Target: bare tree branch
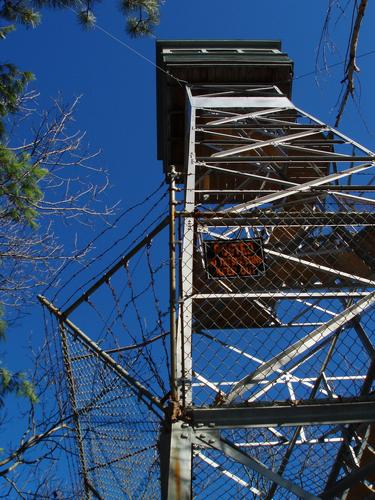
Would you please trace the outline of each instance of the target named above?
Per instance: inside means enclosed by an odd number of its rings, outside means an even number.
[[[360,71],[356,61],[357,50],[360,30],[368,2],[368,0],[361,0],[360,4],[357,9],[356,17],[354,23],[349,43],[347,60],[345,70],[345,76],[341,83],[345,84],[345,88],[340,102],[338,111],[335,122],[335,128],[339,125],[349,97],[354,95],[354,79],[355,73]]]
[[[3,448],[0,463],[0,498],[7,497],[8,492],[16,488],[27,498],[54,498],[53,494],[57,491],[64,491],[64,498],[78,498],[73,492],[75,486],[70,483],[68,478],[61,476],[58,472],[61,466],[66,467],[69,460],[75,460],[74,450],[71,446],[74,433],[71,423],[72,419],[69,405],[65,395],[65,383],[61,358],[57,351],[54,343],[57,339],[51,334],[41,347],[36,349],[30,336],[30,357],[33,364],[33,370],[30,374],[30,380],[34,387],[39,402],[26,404],[24,399],[21,403],[21,411],[14,414],[11,421],[0,423],[2,436],[6,435],[9,428],[12,429],[12,441],[8,444],[4,442],[4,436],[1,444]],[[14,437],[18,428],[19,438]],[[67,494],[71,491],[72,495]]]
[[[19,448],[12,453],[7,457],[0,461],[0,468],[1,468],[12,462],[13,462],[10,466],[4,469],[0,470],[0,476],[5,476],[14,469],[21,464],[26,463],[33,463],[33,461],[28,461],[23,458],[23,455],[29,450],[47,439],[60,430],[69,428],[68,424],[61,422],[57,422],[59,423],[53,425],[45,431],[39,434],[35,434],[28,439],[19,446]]]
[[[67,261],[81,259],[89,252],[90,246],[83,251],[78,249],[78,243],[74,229],[70,231],[72,238],[63,244],[59,240],[60,228],[69,224],[73,227],[78,223],[91,227],[99,222],[107,224],[116,204],[107,207],[103,202],[103,193],[109,185],[107,171],[92,165],[99,152],[88,151],[84,145],[85,132],[72,129],[75,110],[79,103],[79,96],[69,105],[63,104],[60,99],[54,101],[51,110],[38,112],[37,103],[33,101],[34,94],[28,94],[25,107],[26,121],[22,122],[21,134],[24,138],[26,123],[31,122],[29,127],[31,140],[22,140],[22,144],[16,143],[17,128],[20,124],[22,112],[18,112],[18,122],[14,126],[14,131],[7,146],[16,155],[28,154],[29,166],[23,173],[23,178],[33,174],[34,168],[41,168],[48,172],[38,183],[44,196],[34,200],[23,193],[6,192],[7,183],[13,181],[2,175],[0,188],[8,194],[0,196],[0,304],[17,306],[35,295],[35,287],[49,283],[55,274]],[[39,227],[33,230],[26,221],[13,218],[14,206],[21,204],[33,210]]]

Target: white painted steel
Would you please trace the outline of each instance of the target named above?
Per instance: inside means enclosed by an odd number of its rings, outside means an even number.
[[[268,254],[287,260],[294,262],[299,263],[308,267],[312,268],[342,277],[347,278],[361,282],[370,285],[375,286],[375,281],[352,274],[340,271],[336,269],[332,268],[299,258],[291,255],[287,255],[270,249],[264,248],[263,251]]]
[[[226,150],[216,153],[211,156],[214,158],[221,158],[234,155],[238,153],[244,152],[251,151],[268,146],[279,146],[290,141],[297,139],[319,134],[327,130],[325,126],[320,129],[316,129],[308,130],[294,134],[284,136],[276,137],[272,139],[263,141],[258,141],[254,144]]]
[[[239,114],[236,116],[230,118],[226,118],[212,121],[207,123],[207,125],[221,125],[235,122],[240,120],[247,119],[251,119],[276,113],[279,113],[286,110],[291,108],[281,107],[283,108],[278,108],[268,109],[260,111],[248,113]]]
[[[320,186],[339,179],[347,177],[354,174],[359,173],[374,167],[375,163],[366,163],[345,170],[337,173],[331,174],[327,176],[318,178],[299,185],[295,187],[288,188],[281,192],[260,197],[254,200],[222,210],[225,212],[241,213],[277,200],[283,199],[299,193],[308,191],[313,187]]]
[[[191,102],[194,107],[202,109],[203,108],[242,108],[285,108],[292,109],[295,107],[288,98],[280,96],[281,97],[210,97],[201,96],[197,97],[192,97]]]
[[[290,346],[281,353],[274,357],[252,373],[243,378],[232,390],[228,395],[226,399],[227,404],[231,403],[234,399],[242,394],[252,385],[274,373],[279,369],[296,357],[301,355],[320,342],[337,331],[337,329],[343,326],[375,303],[375,291],[370,293],[351,306],[340,313],[324,325],[318,328]]]
[[[215,469],[217,469],[220,473],[234,481],[238,484],[250,490],[254,494],[259,497],[263,497],[264,493],[257,489],[253,487],[248,483],[244,481],[236,475],[230,472],[208,457],[201,452],[197,451],[193,454],[199,457],[203,461]]]

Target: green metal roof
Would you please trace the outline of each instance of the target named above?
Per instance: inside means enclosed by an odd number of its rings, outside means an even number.
[[[228,64],[233,65],[249,63],[262,62],[281,64],[292,64],[292,62],[285,53],[281,52],[281,42],[277,40],[172,40],[160,40],[156,42],[157,62],[159,66],[167,66],[170,64],[183,64],[189,62],[196,64]]]

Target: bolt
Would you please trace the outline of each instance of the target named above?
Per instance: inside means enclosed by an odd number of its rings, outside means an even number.
[[[183,428],[185,428],[189,427],[189,424],[184,422],[184,423],[181,424],[182,429]]]
[[[200,439],[204,439],[206,437],[205,434],[201,434],[198,436]]]
[[[182,438],[180,439],[188,439],[189,435],[188,437],[188,434],[184,433],[182,433],[180,437]]]
[[[215,440],[213,439],[209,439],[208,442],[210,444],[214,444],[215,442]]]
[[[196,426],[198,428],[202,427],[205,425],[202,423],[197,423]]]
[[[211,427],[215,427],[217,425],[215,423],[211,422],[207,424],[209,425],[207,426]]]

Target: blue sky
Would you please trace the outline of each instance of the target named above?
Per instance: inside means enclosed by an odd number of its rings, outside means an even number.
[[[156,131],[155,102],[155,67],[100,30],[83,31],[77,23],[73,12],[69,11],[43,12],[43,23],[35,30],[18,29],[2,46],[7,58],[21,67],[33,71],[37,78],[34,85],[41,94],[40,100],[42,105],[59,92],[68,100],[77,95],[83,95],[77,118],[77,126],[87,132],[87,138],[93,149],[102,149],[100,163],[110,170],[114,188],[113,197],[128,201],[146,193],[151,185],[160,179],[161,167],[156,161],[155,146]],[[284,49],[295,62],[295,77],[314,70],[317,49],[327,4],[325,0],[314,1],[314,7],[303,1],[266,1],[260,4],[243,0],[232,1],[169,1],[161,9],[161,23],[154,33],[157,38],[176,39],[226,39],[230,38],[281,39]],[[297,105],[331,123],[334,121],[336,101],[343,67],[338,66],[319,76],[319,87],[313,75],[295,80],[293,98]],[[107,2],[98,6],[96,13],[98,25],[154,62],[154,38],[150,37],[142,40],[130,40],[123,31],[124,21],[114,3]],[[350,8],[338,23],[331,26],[331,52],[328,56],[328,63],[334,64],[344,60],[351,12]],[[366,121],[371,122],[371,86],[375,54],[359,60],[362,113]],[[351,105],[342,126],[346,132],[369,144],[370,137]],[[371,28],[375,10],[371,2],[361,33],[358,53],[363,53],[375,48]],[[139,167],[147,174],[147,182],[139,174]]]
[[[162,179],[162,165],[156,158],[155,38],[151,37],[138,40],[129,39],[124,30],[124,20],[116,7],[116,2],[103,2],[96,10],[98,25],[110,34],[98,29],[83,31],[71,11],[44,11],[42,24],[34,30],[27,30],[21,27],[2,44],[3,52],[2,58],[34,73],[37,79],[31,86],[40,92],[40,108],[49,106],[51,99],[61,92],[67,102],[78,95],[83,95],[76,119],[77,128],[86,131],[87,141],[93,150],[103,150],[97,163],[109,170],[112,184],[110,197],[113,202],[121,200],[120,209],[145,197]],[[333,125],[336,113],[335,105],[339,94],[343,70],[342,64],[317,75],[298,77],[314,71],[318,46],[328,2],[324,0],[312,2],[297,0],[265,0],[261,3],[247,0],[188,0],[167,0],[161,11],[161,24],[155,31],[155,37],[161,39],[280,39],[284,50],[295,63],[295,77],[292,99],[297,106]],[[374,145],[375,128],[371,122],[374,109],[373,86],[375,53],[358,60],[360,68],[358,91],[361,95],[357,105],[349,104],[340,128],[345,133],[372,149]],[[40,310],[37,304],[30,312],[29,320],[18,323],[7,335],[8,367],[18,369],[31,331],[36,342],[40,342],[42,326]],[[332,23],[330,35],[331,45],[328,49],[328,64],[336,64],[344,60],[352,11],[348,10],[337,23]],[[370,1],[359,40],[358,54],[363,54],[375,49],[373,30],[375,15],[375,5]],[[120,225],[117,232],[113,230],[106,242],[114,241],[125,228]],[[93,233],[82,230],[82,243],[93,237]],[[322,66],[324,61],[320,58],[317,65]],[[95,267],[93,275],[101,270]],[[126,45],[140,53],[133,52]]]
[[[168,0],[161,9],[161,24],[155,31],[155,37],[133,40],[125,34],[124,21],[114,2],[100,4],[95,11],[100,29],[85,31],[79,26],[72,11],[44,11],[42,24],[34,30],[20,27],[2,45],[6,60],[35,73],[36,79],[31,86],[40,93],[39,101],[41,109],[50,107],[52,99],[60,93],[67,102],[82,94],[81,103],[75,118],[77,128],[86,132],[86,140],[92,151],[102,150],[95,164],[110,171],[111,186],[108,202],[120,202],[120,210],[146,196],[162,179],[162,165],[156,159],[155,39],[281,39],[283,48],[295,62],[295,78],[292,98],[296,105],[330,124],[334,123],[337,110],[336,106],[344,66],[339,65],[318,74],[302,76],[315,70],[317,51],[328,2],[320,0],[311,5],[306,2],[269,0],[260,4],[243,0],[233,2],[208,0],[174,1]],[[340,130],[372,149],[375,131],[371,119],[374,103],[372,97],[372,82],[374,75],[374,53],[358,60],[361,71],[357,87],[357,105],[349,102]],[[333,65],[344,61],[352,10],[348,9],[337,21],[337,8],[330,27],[327,63]],[[375,49],[375,42],[371,31],[375,13],[375,6],[370,2],[360,36],[358,55]],[[92,238],[93,234],[81,228],[78,233],[82,244]],[[323,59],[319,57],[318,66],[323,67]],[[115,239],[118,233],[112,232],[111,238]]]
[[[149,185],[139,175],[139,167],[146,173],[150,185],[160,179],[161,167],[156,161],[155,148],[156,129],[155,124],[155,67],[99,30],[83,31],[77,23],[71,11],[43,12],[43,23],[35,30],[18,29],[3,46],[7,57],[23,68],[29,69],[37,75],[35,86],[41,93],[41,102],[46,103],[60,91],[67,101],[77,95],[84,95],[77,118],[78,127],[87,132],[87,138],[94,149],[102,149],[101,163],[110,170],[114,187],[113,196],[127,201],[147,193]],[[158,38],[216,39],[237,38],[270,38],[282,40],[283,48],[295,62],[295,75],[298,76],[314,70],[316,53],[327,4],[325,0],[314,1],[314,7],[304,1],[266,1],[260,4],[243,0],[233,2],[204,0],[180,1],[166,1],[161,12],[161,23],[154,34]],[[339,82],[342,77],[342,67],[338,66],[319,76],[319,86],[315,83],[314,75],[295,80],[293,98],[298,105],[332,124],[335,115],[334,108],[339,90]],[[128,44],[154,62],[154,39],[129,40],[123,29],[124,22],[115,5],[108,2],[97,7],[97,23],[114,36]],[[337,24],[331,27],[331,40],[335,50],[328,56],[328,63],[333,64],[344,60],[350,15],[350,9]],[[363,116],[369,123],[371,115],[371,88],[374,55],[359,60]],[[375,48],[371,28],[375,7],[370,3],[360,38],[359,54]],[[341,127],[348,133],[368,143],[370,139],[359,117],[353,112],[348,114]]]

